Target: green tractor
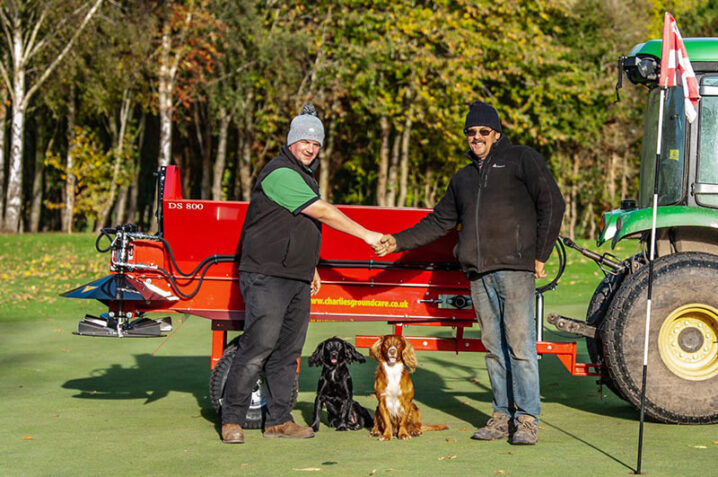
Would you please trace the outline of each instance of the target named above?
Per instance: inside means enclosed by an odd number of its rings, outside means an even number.
[[[718,423],[718,39],[684,39],[687,51],[699,83],[700,99],[697,119],[691,124],[685,118],[683,91],[680,87],[668,88],[664,105],[661,156],[656,168],[656,154],[659,117],[659,86],[661,40],[653,40],[637,45],[629,56],[619,59],[619,89],[623,72],[632,83],[646,86],[649,90],[645,117],[638,200],[622,200],[621,208],[604,214],[597,246],[610,241],[613,248],[622,239],[638,239],[637,254],[620,262],[583,249],[565,238],[565,243],[597,261],[607,273],[595,291],[588,308],[586,322],[579,322],[554,315],[548,320],[561,329],[573,329],[587,337],[588,350],[593,362],[603,364],[605,371],[602,381],[618,395],[638,408],[640,404],[647,300],[649,250],[651,238],[654,179],[658,170],[658,198],[656,244],[656,257],[653,264],[651,316],[648,351],[648,372],[645,406],[646,416],[660,422],[687,424]]]

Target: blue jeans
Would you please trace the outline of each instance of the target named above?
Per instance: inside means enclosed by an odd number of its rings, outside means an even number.
[[[245,305],[244,333],[239,337],[238,348],[228,374],[222,407],[222,424],[243,424],[251,399],[251,393],[260,373],[264,372],[267,407],[265,428],[292,420],[292,390],[296,378],[297,360],[301,354],[309,323],[310,305],[310,286],[308,282],[270,276],[259,273],[240,272],[240,288]]]
[[[492,404],[494,412],[502,412],[515,420],[519,415],[530,415],[537,418],[540,413],[540,400],[538,362],[536,350],[536,333],[534,315],[535,289],[535,280],[532,272],[503,270],[484,274],[470,282],[472,299],[481,331],[481,339],[487,350],[485,359],[493,394]]]

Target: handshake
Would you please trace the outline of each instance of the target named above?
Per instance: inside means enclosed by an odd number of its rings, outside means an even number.
[[[365,239],[366,243],[371,246],[375,253],[380,257],[387,255],[396,251],[397,245],[395,238],[391,235],[387,234],[383,234],[376,232],[370,232]]]

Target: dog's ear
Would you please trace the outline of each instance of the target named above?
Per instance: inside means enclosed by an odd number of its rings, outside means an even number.
[[[324,344],[325,346],[326,340],[325,342],[320,343],[315,350],[308,360],[309,366],[322,366],[323,364]]]
[[[364,356],[356,350],[356,348],[350,343],[344,341],[344,355],[348,364],[355,361],[363,364],[366,360]]]
[[[369,352],[370,357],[380,362],[382,361],[382,359],[380,349],[382,345],[383,338],[380,338],[370,347]]]
[[[415,353],[414,349],[410,342],[403,337],[400,337],[404,345],[404,349],[402,352],[402,360],[410,372],[414,372],[418,364]]]

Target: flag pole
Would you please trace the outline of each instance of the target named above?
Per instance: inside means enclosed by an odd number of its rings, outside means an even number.
[[[659,113],[658,128],[654,177],[654,189],[652,207],[652,220],[650,244],[649,263],[646,311],[642,380],[640,402],[640,411],[636,474],[641,474],[643,438],[645,415],[645,400],[647,379],[648,357],[651,312],[652,292],[653,263],[655,258],[657,219],[658,198],[659,186],[659,167],[661,155],[662,135],[663,115],[666,87],[660,86]]]
[[[659,82],[660,91],[658,128],[654,177],[654,192],[653,196],[651,236],[648,277],[643,365],[640,404],[640,419],[638,445],[636,475],[641,473],[646,391],[652,298],[653,272],[656,249],[656,239],[660,160],[662,153],[662,133],[664,110],[664,104],[668,87],[682,85],[685,112],[688,122],[692,123],[697,117],[697,106],[700,96],[696,77],[689,60],[685,45],[673,17],[669,12],[665,12],[662,36],[661,55],[661,64]]]

